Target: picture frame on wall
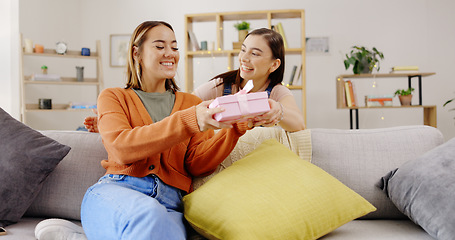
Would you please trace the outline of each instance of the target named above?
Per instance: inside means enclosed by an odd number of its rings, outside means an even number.
[[[128,47],[131,35],[129,34],[111,34],[110,37],[110,66],[113,67],[125,67],[127,62]]]
[[[306,40],[306,52],[309,53],[315,53],[326,54],[330,53],[330,48],[329,37],[323,36],[325,37],[307,37]]]

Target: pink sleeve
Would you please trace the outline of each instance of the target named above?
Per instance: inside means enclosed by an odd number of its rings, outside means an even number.
[[[270,99],[272,99],[276,101],[280,101],[280,99],[288,95],[293,96],[292,92],[285,86],[280,84],[278,84],[273,87],[273,88],[270,95]]]
[[[223,85],[217,86],[222,80],[218,78],[218,79],[211,80],[201,85],[194,90],[194,94],[203,100],[203,101],[210,100],[214,99],[223,95]]]

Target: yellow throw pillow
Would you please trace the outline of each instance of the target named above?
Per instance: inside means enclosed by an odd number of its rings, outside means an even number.
[[[276,240],[303,239],[316,239],[332,231],[342,225],[354,219],[376,210],[369,202],[318,167],[301,159],[294,153],[274,139],[265,141],[256,149],[243,158],[215,176],[199,188],[183,198],[184,204],[184,215],[191,225],[202,235],[210,239],[236,240],[255,239],[272,239]]]

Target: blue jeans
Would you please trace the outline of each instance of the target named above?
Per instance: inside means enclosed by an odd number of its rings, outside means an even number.
[[[105,240],[103,239],[115,240],[119,239],[126,240],[149,240],[154,239],[181,240],[186,239],[186,233],[183,214],[182,194],[181,190],[167,185],[155,176],[147,176],[143,178],[132,177],[125,175],[114,175],[111,174],[101,177],[99,181],[88,189],[84,197],[81,208],[81,219],[84,230],[89,240]]]

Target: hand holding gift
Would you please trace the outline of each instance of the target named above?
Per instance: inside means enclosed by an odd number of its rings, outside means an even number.
[[[226,111],[214,114],[214,119],[220,122],[230,122],[230,123],[247,121],[249,119],[267,112],[270,111],[270,108],[268,100],[268,95],[266,92],[262,92],[248,93],[254,86],[252,80],[249,80],[243,89],[237,93],[233,95],[219,97],[214,100],[209,106],[209,108],[214,108],[220,106],[224,108]]]

